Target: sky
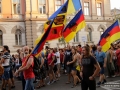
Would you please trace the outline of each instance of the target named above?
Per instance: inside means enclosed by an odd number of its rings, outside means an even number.
[[[111,2],[111,9],[118,8],[116,9],[120,9],[120,0],[110,0]]]

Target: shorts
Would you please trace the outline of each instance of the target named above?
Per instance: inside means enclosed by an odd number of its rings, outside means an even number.
[[[101,66],[100,74],[104,74],[104,66],[103,68],[104,63],[103,62],[99,62],[100,68]]]
[[[2,76],[3,79],[6,80],[10,79],[10,67],[6,67],[8,68],[4,68],[4,74]]]
[[[77,67],[72,67],[72,69],[70,70],[77,71],[76,68]]]
[[[57,65],[55,65],[53,69],[54,71],[54,73],[56,73],[58,69],[57,70]]]
[[[48,68],[49,68],[49,72],[52,72],[54,67],[55,66],[49,65]]]
[[[101,67],[100,74],[104,74],[104,67]]]
[[[72,67],[68,66],[65,68],[67,69],[67,73],[70,74],[72,70]]]
[[[57,70],[60,70],[60,63],[58,63],[57,66]]]

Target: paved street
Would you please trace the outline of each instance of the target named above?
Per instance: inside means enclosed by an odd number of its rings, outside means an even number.
[[[48,86],[48,84],[46,87],[38,89],[36,90],[68,90],[66,89],[73,90],[82,90],[79,88],[81,88],[80,84],[76,87],[75,88],[71,88],[72,84],[72,83],[68,85],[69,84],[65,84],[65,83],[67,80],[67,76],[63,75],[62,74],[60,81],[57,81],[57,82],[53,84]],[[113,78],[107,78],[108,83],[109,82],[113,82],[108,85],[109,84],[107,84],[96,89],[99,90],[120,90],[120,77],[117,77]],[[21,83],[21,81],[15,81],[16,88],[12,90],[22,90]],[[115,85],[113,85],[114,83]],[[115,86],[116,84],[117,86]],[[115,82],[116,80],[116,83]]]

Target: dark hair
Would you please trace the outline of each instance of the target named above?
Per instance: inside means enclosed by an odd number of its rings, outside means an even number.
[[[80,43],[78,46],[81,47]]]
[[[81,48],[84,48],[86,51],[86,56],[90,56],[90,48],[87,46],[85,46]]]
[[[7,51],[10,53],[10,50]]]
[[[48,45],[47,47],[46,45],[45,49],[49,49]]]
[[[10,48],[6,45],[2,46],[8,51],[9,49]]]
[[[86,45],[87,47],[91,47],[87,44]]]
[[[29,55],[32,51],[32,48],[29,49]]]

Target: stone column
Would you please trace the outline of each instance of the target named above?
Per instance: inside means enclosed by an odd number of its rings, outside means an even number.
[[[110,8],[110,0],[103,0],[104,2],[104,15],[105,17],[109,17],[111,15],[110,12],[111,11]]]
[[[33,45],[33,38],[31,30],[32,30],[31,23],[31,21],[29,20],[25,22],[26,28],[26,44],[30,47],[34,46]]]
[[[34,44],[34,43],[37,38],[37,25],[36,21],[32,21],[32,36],[33,46]]]

